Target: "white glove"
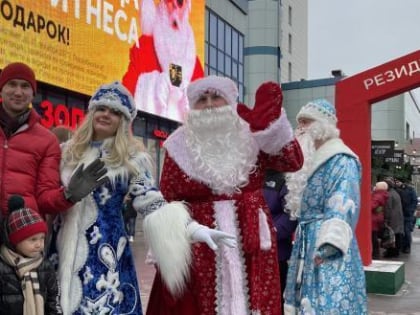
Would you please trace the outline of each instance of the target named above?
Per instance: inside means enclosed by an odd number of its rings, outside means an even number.
[[[237,245],[236,236],[220,231],[213,229],[211,229],[206,226],[200,224],[195,221],[192,222],[187,225],[187,231],[189,235],[192,242],[203,242],[207,244],[211,249],[216,250],[218,249],[217,243],[221,243],[231,248],[235,248]]]

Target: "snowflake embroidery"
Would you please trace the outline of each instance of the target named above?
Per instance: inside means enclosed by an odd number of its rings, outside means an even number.
[[[106,294],[99,296],[96,300],[92,300],[88,298],[86,298],[86,305],[83,305],[80,307],[83,314],[88,315],[103,315],[112,314],[114,309],[108,302],[108,296]]]
[[[105,205],[107,201],[111,198],[111,194],[109,193],[109,189],[107,187],[103,186],[102,185],[102,190],[99,194],[100,201],[99,202],[100,205]]]
[[[90,234],[91,239],[90,239],[89,243],[92,245],[96,244],[102,237],[102,233],[101,235],[99,228],[95,225],[93,228],[93,230]]]
[[[334,194],[328,201],[328,207],[334,210],[338,211],[344,215],[350,210],[353,215],[355,212],[355,204],[353,200],[349,199],[348,198],[344,204],[344,196],[341,194]]]
[[[91,268],[88,266],[87,266],[85,271],[83,275],[83,281],[84,285],[87,285],[94,277],[91,271]]]
[[[106,277],[102,274],[100,278],[96,283],[96,287],[99,291],[104,290],[111,293],[113,297],[112,303],[121,303],[124,297],[123,293],[119,290],[120,283],[119,278],[119,274],[120,273],[109,270],[107,273]]]

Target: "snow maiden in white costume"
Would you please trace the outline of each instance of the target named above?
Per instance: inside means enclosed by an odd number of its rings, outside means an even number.
[[[299,223],[288,271],[287,283],[284,295],[285,303],[284,307],[285,315],[367,315],[367,303],[364,273],[355,232],[360,210],[360,194],[361,166],[358,158],[343,142],[339,137],[339,132],[335,125],[337,121],[334,107],[325,100],[316,100],[305,105],[297,115],[298,125],[298,138],[304,153],[304,165],[301,170],[287,176],[289,192],[286,207],[290,212],[292,218],[297,218]]]
[[[61,172],[63,184],[67,184],[70,177],[81,164],[85,165],[99,157],[105,162],[109,181],[98,187],[89,195],[76,204],[63,215],[61,228],[57,240],[59,263],[58,271],[61,288],[61,302],[64,315],[75,314],[142,314],[142,309],[134,262],[126,234],[121,210],[124,196],[130,191],[133,197],[133,206],[149,223],[149,231],[160,230],[151,241],[163,243],[162,247],[167,257],[172,256],[171,264],[167,259],[162,265],[159,254],[155,257],[159,268],[165,271],[165,281],[169,287],[182,287],[184,279],[188,277],[186,271],[190,260],[189,243],[196,240],[193,234],[202,227],[191,220],[187,208],[180,202],[167,203],[155,187],[151,172],[150,158],[140,143],[132,136],[129,126],[136,113],[133,98],[126,88],[119,81],[100,87],[89,102],[89,111],[83,123],[63,149]],[[214,235],[222,242],[226,236],[217,231],[211,231],[210,240]],[[193,223],[194,230],[188,227]],[[161,228],[166,224],[163,232]]]

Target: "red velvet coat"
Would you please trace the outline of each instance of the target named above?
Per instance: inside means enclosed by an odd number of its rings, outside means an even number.
[[[282,172],[299,170],[302,165],[303,159],[299,144],[294,140],[280,148],[276,155],[270,155],[260,151],[258,157],[256,171],[249,175],[249,184],[241,189],[241,192],[231,196],[214,194],[208,186],[194,179],[194,175],[186,173],[175,160],[179,159],[179,152],[174,152],[169,145],[163,168],[160,187],[165,198],[169,201],[182,200],[187,202],[192,218],[201,224],[215,229],[215,202],[225,200],[233,200],[235,205],[240,235],[238,242],[244,265],[247,283],[247,288],[243,288],[247,297],[249,310],[259,310],[261,315],[281,315],[280,287],[278,270],[276,238],[269,210],[264,201],[262,193],[263,180],[266,168],[276,169]],[[181,297],[175,298],[168,292],[158,271],[154,282],[147,310],[147,315],[209,315],[221,314],[216,311],[217,305],[217,297],[216,278],[221,274],[216,268],[216,253],[205,244],[197,243],[193,245],[193,260],[186,289]],[[272,242],[268,251],[260,248],[259,208],[265,212]],[[231,292],[233,297],[244,292]],[[176,132],[170,137],[175,138],[179,136]],[[179,150],[179,144],[171,147]],[[226,315],[234,313],[226,311]]]

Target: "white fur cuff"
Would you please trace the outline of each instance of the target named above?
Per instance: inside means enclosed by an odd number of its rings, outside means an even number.
[[[289,304],[284,304],[284,315],[297,315],[297,311],[295,307]]]
[[[253,135],[261,150],[266,153],[272,155],[280,154],[279,153],[283,147],[294,139],[293,130],[289,121],[286,112],[282,107],[281,115],[279,119],[270,124],[265,130],[255,132]]]
[[[353,236],[352,229],[346,221],[336,218],[332,218],[322,223],[318,235],[316,242],[316,248],[320,248],[323,244],[329,243],[337,248],[342,251],[343,255],[347,253]]]
[[[164,281],[171,293],[175,296],[180,295],[184,289],[186,280],[189,278],[189,270],[191,262],[191,250],[190,239],[187,230],[187,226],[191,219],[189,212],[185,205],[180,202],[173,202],[165,205],[147,216],[144,220],[143,226],[147,242],[156,260],[159,270]]]

